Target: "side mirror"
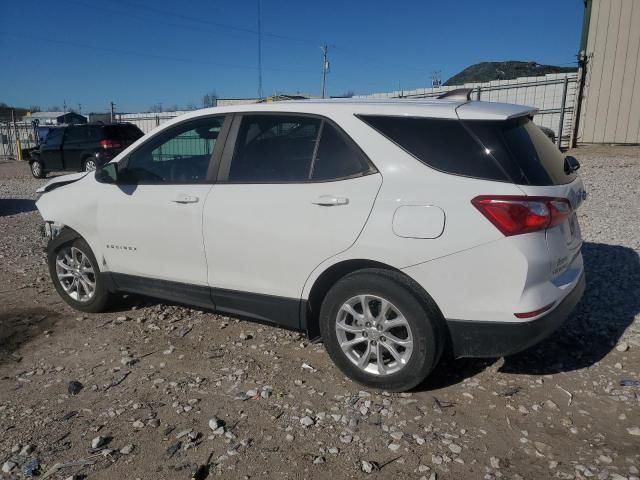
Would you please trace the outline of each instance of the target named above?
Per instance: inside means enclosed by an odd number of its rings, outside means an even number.
[[[578,170],[580,168],[580,164],[579,162],[575,157],[571,156],[566,156],[564,162],[564,170],[567,175]]]
[[[118,179],[118,167],[117,163],[111,162],[97,168],[95,172],[95,179],[100,183],[108,183],[113,184],[117,183]]]

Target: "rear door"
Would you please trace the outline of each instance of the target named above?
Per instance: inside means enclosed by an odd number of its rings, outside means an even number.
[[[83,125],[79,125],[77,126],[71,126],[66,129],[65,139],[63,147],[63,164],[65,170],[73,170],[78,171],[82,170],[82,154],[87,147],[88,137],[88,127]]]
[[[347,249],[355,242],[367,219],[382,181],[381,176],[350,138],[334,124],[318,117],[289,114],[248,114],[235,117],[223,157],[218,178],[205,204],[203,229],[208,268],[208,281],[212,289],[217,309],[247,315],[293,327],[299,327],[298,306],[304,284],[311,272],[326,259]]]

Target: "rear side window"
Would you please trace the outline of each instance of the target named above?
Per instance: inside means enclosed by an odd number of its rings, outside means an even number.
[[[73,143],[84,142],[88,140],[87,132],[88,134],[87,127],[69,127],[65,135],[65,143]]]
[[[488,180],[505,181],[526,185],[550,185],[568,183],[575,179],[575,174],[568,175],[564,174],[564,158],[552,142],[527,117],[504,121],[461,121],[453,119],[377,116],[359,116],[362,120],[430,167],[447,173]]]
[[[322,121],[316,118],[299,116],[261,115],[248,115],[243,117],[229,174],[228,181],[251,182],[296,182],[308,180],[314,154],[317,139]]]

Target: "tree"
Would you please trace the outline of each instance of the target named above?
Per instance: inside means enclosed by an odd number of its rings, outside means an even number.
[[[218,96],[215,90],[212,90],[211,92],[204,95],[202,99],[202,104],[203,108],[215,107],[217,104]]]
[[[153,113],[161,113],[163,110],[161,102],[156,104],[152,105],[149,107],[149,111]]]
[[[185,107],[186,110],[196,110],[197,108],[196,104],[191,102],[192,103],[188,103]]]
[[[339,97],[346,98],[351,98],[354,96],[354,92],[353,90],[349,90],[345,92]]]
[[[53,106],[49,107],[48,111],[53,112],[60,112],[61,110],[62,109],[58,106]]]
[[[168,106],[166,109],[166,111],[176,111],[180,110],[179,106],[176,104],[175,104]]]
[[[36,105],[32,105],[29,107],[29,111],[33,112],[31,113],[40,112],[41,110],[40,106]]]

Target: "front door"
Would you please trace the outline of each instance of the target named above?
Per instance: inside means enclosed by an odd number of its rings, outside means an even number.
[[[217,310],[240,314],[293,327],[299,327],[299,303],[303,286],[311,272],[326,259],[347,249],[355,242],[371,210],[382,179],[353,141],[333,124],[318,117],[277,114],[236,116],[225,150],[218,179],[206,201],[204,212],[204,230],[205,250],[209,267],[208,278]]]
[[[49,131],[44,142],[40,147],[40,158],[44,165],[45,170],[50,171],[56,171],[63,170],[62,146],[65,128],[51,128]]]
[[[118,184],[101,184],[100,202],[98,210],[100,237],[105,247],[105,261],[118,286],[124,289],[205,305],[211,305],[207,284],[207,264],[202,236],[202,221],[203,207],[211,189],[210,167],[218,136],[224,123],[224,117],[217,116],[182,122],[154,136],[118,164]]]

